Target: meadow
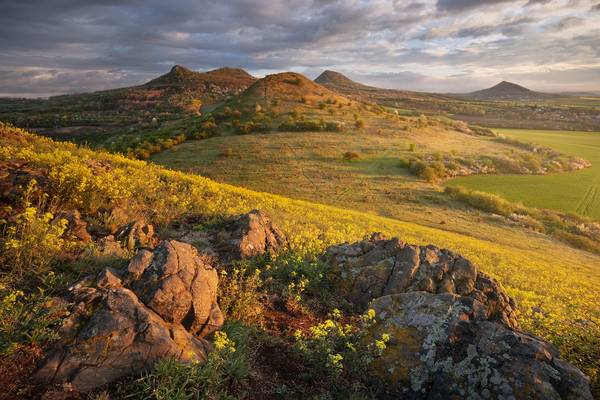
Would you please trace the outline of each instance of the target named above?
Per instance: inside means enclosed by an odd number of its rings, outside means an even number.
[[[430,243],[462,253],[498,280],[519,303],[521,327],[549,339],[562,350],[564,357],[576,363],[592,376],[598,373],[597,353],[600,336],[600,306],[597,301],[597,289],[600,285],[600,256],[578,250],[534,232],[481,223],[483,229],[476,235],[448,231],[443,226],[436,228],[362,212],[338,208],[251,190],[217,182],[201,176],[169,170],[154,164],[56,142],[20,132],[4,126],[0,162],[26,162],[29,167],[47,171],[49,194],[64,209],[75,207],[83,213],[92,213],[100,207],[126,206],[129,212],[145,215],[165,230],[171,222],[186,215],[195,214],[215,218],[242,213],[257,208],[269,213],[290,237],[293,249],[298,255],[315,256],[330,244],[357,240],[374,231],[380,231],[408,242],[422,244]]]
[[[460,177],[450,181],[450,185],[459,185],[470,189],[497,194],[511,201],[520,202],[527,206],[541,208],[549,208],[577,214],[595,219],[600,221],[600,132],[551,131],[539,130],[496,129],[496,131],[510,137],[547,146],[564,153],[585,158],[592,163],[592,167],[581,171],[540,176],[507,175],[493,176],[479,176]]]

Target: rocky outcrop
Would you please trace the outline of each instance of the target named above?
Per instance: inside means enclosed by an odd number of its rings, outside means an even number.
[[[356,306],[359,311],[363,311],[371,300],[381,296],[416,291],[423,291],[431,293],[447,293],[470,297],[477,302],[478,311],[481,315],[481,319],[498,320],[511,327],[517,327],[514,301],[507,296],[496,281],[480,271],[467,259],[446,249],[440,249],[434,246],[418,246],[406,244],[395,238],[389,240],[378,234],[373,234],[372,239],[350,244],[344,244],[330,247],[322,259],[331,266],[330,276],[339,293]]]
[[[370,375],[381,384],[389,398],[434,399],[592,399],[588,380],[579,370],[559,358],[558,351],[550,344],[541,339],[519,331],[516,316],[516,306],[496,281],[481,272],[468,260],[450,251],[432,246],[417,246],[406,244],[397,239],[386,239],[380,234],[374,234],[369,240],[329,247],[322,259],[330,265],[330,276],[338,293],[351,303],[359,312],[371,307],[375,312],[375,322],[369,333],[370,340],[379,339],[384,333],[391,336],[383,355],[373,362]]]
[[[34,381],[46,383],[69,383],[75,391],[87,392],[133,373],[139,373],[151,368],[155,361],[166,356],[188,361],[204,361],[212,346],[202,336],[221,326],[223,319],[216,302],[217,274],[207,259],[199,255],[191,245],[167,240],[153,252],[142,250],[132,260],[126,271],[106,269],[95,278],[89,277],[70,288],[70,300],[74,305],[70,316],[60,329],[60,340],[46,354],[33,376]]]
[[[578,369],[558,358],[558,351],[550,344],[538,338],[515,330],[499,322],[482,319],[479,313],[477,301],[469,297],[449,293],[435,294],[424,292],[410,292],[379,297],[372,302],[371,307],[376,311],[376,321],[371,333],[375,337],[379,337],[384,333],[390,334],[391,339],[383,356],[374,361],[371,372],[375,379],[385,383],[387,394],[394,398],[425,399],[592,399],[587,378]]]
[[[246,214],[243,214],[226,223],[224,227],[215,234],[214,243],[215,249],[219,255],[225,262],[229,262],[266,253],[267,252],[276,253],[287,245],[287,240],[284,234],[271,220],[266,214],[259,210],[254,210]]]
[[[217,303],[217,296],[218,276],[216,270],[212,267],[213,261],[210,257],[198,254],[197,250],[188,244],[170,240],[164,242],[152,253],[145,250],[140,251],[132,261],[128,267],[130,287],[144,303],[164,319],[169,322],[182,324],[187,330],[201,337],[206,335],[221,327],[224,319]]]

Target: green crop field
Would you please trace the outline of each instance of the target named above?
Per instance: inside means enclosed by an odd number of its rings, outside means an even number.
[[[471,189],[493,193],[500,195],[511,201],[519,201],[528,206],[543,208],[549,208],[578,214],[600,220],[600,132],[551,131],[531,130],[500,129],[496,131],[524,141],[528,141],[551,147],[559,151],[587,159],[592,163],[592,167],[581,171],[540,176],[511,175],[477,176],[462,177],[452,180],[450,184],[463,186]]]

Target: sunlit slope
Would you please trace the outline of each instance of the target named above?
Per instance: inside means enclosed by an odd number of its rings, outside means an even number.
[[[502,176],[473,176],[457,178],[450,183],[473,189],[498,194],[512,201],[519,201],[528,206],[543,208],[548,208],[575,213],[600,220],[600,132],[547,131],[529,130],[496,130],[505,135],[551,147],[559,151],[572,155],[583,157],[592,162],[592,167],[581,171],[541,176],[506,175]]]
[[[104,199],[103,207],[123,203],[123,201],[167,222],[187,213],[198,213],[217,216],[235,214],[258,208],[269,212],[290,236],[295,247],[304,252],[314,253],[333,243],[358,239],[373,231],[379,231],[416,243],[431,243],[460,252],[474,261],[485,271],[497,277],[520,303],[523,311],[538,305],[556,321],[573,321],[581,315],[598,315],[600,307],[597,301],[597,289],[600,285],[600,257],[576,250],[539,235],[518,231],[514,232],[510,245],[503,244],[391,219],[267,194],[215,182],[203,177],[168,170],[158,166],[105,153],[99,153],[64,143],[57,143],[28,134],[8,135],[3,133],[0,160],[19,160],[48,170],[51,176],[68,183],[74,199],[83,198],[86,191],[93,191],[94,199]],[[111,166],[94,172],[93,167],[98,164]]]

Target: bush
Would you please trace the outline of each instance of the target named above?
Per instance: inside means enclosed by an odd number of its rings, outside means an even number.
[[[219,297],[219,304],[226,320],[235,320],[240,321],[246,324],[261,325],[263,320],[263,306],[262,302],[264,295],[261,290],[262,282],[259,269],[251,269],[246,261],[235,265],[229,273],[224,270],[221,271],[221,275]]]
[[[65,219],[55,220],[53,214],[41,212],[36,208],[28,205],[24,210],[15,216],[15,222],[11,224],[5,223],[3,229],[3,233],[0,245],[2,252],[0,259],[3,269],[2,273],[21,280],[25,275],[37,276],[48,271],[53,262],[65,251],[69,249],[69,242],[62,238],[68,224]]]
[[[249,134],[255,132],[267,132],[271,130],[271,126],[265,123],[264,123],[250,121],[245,123],[240,123],[237,127],[236,133],[241,134]]]
[[[389,334],[384,334],[378,339],[369,338],[368,329],[374,324],[375,312],[371,309],[361,317],[356,325],[344,324],[342,320],[342,313],[335,308],[327,320],[309,328],[307,333],[297,330],[294,335],[296,341],[294,348],[310,366],[310,374],[312,378],[326,379],[335,384],[343,373],[360,380],[364,380],[365,376],[364,372],[375,358],[382,354],[391,338]]]
[[[343,154],[343,158],[346,160],[354,160],[360,158],[359,154],[355,152],[348,151]]]
[[[3,355],[9,354],[21,346],[28,345],[41,345],[51,339],[56,338],[56,333],[52,326],[58,322],[58,316],[62,310],[57,306],[51,307],[47,306],[49,299],[41,290],[36,293],[26,295],[21,291],[18,290],[14,291],[3,291],[0,295],[0,354]]]
[[[444,191],[453,198],[469,205],[472,207],[483,211],[506,216],[519,211],[523,208],[511,203],[496,195],[481,192],[473,191],[460,187],[447,186]]]
[[[358,129],[360,129],[364,127],[365,125],[363,120],[359,119],[358,118],[355,122],[355,127]]]
[[[249,376],[251,371],[253,356],[250,346],[250,330],[238,323],[227,322],[221,332],[216,332],[214,336],[214,350],[210,352],[205,364],[193,363],[186,363],[170,358],[162,359],[156,364],[151,372],[138,379],[130,389],[132,392],[126,398],[166,400],[226,399],[234,398],[229,394],[233,388],[242,386]]]
[[[314,131],[318,132],[322,131],[337,132],[344,130],[344,124],[337,121],[333,121],[325,122],[322,120],[317,121],[315,120],[297,121],[290,119],[290,120],[283,122],[278,128],[279,131],[286,131],[299,132]]]
[[[229,147],[225,148],[221,151],[220,156],[224,158],[228,158],[232,156],[233,154],[233,149]]]

